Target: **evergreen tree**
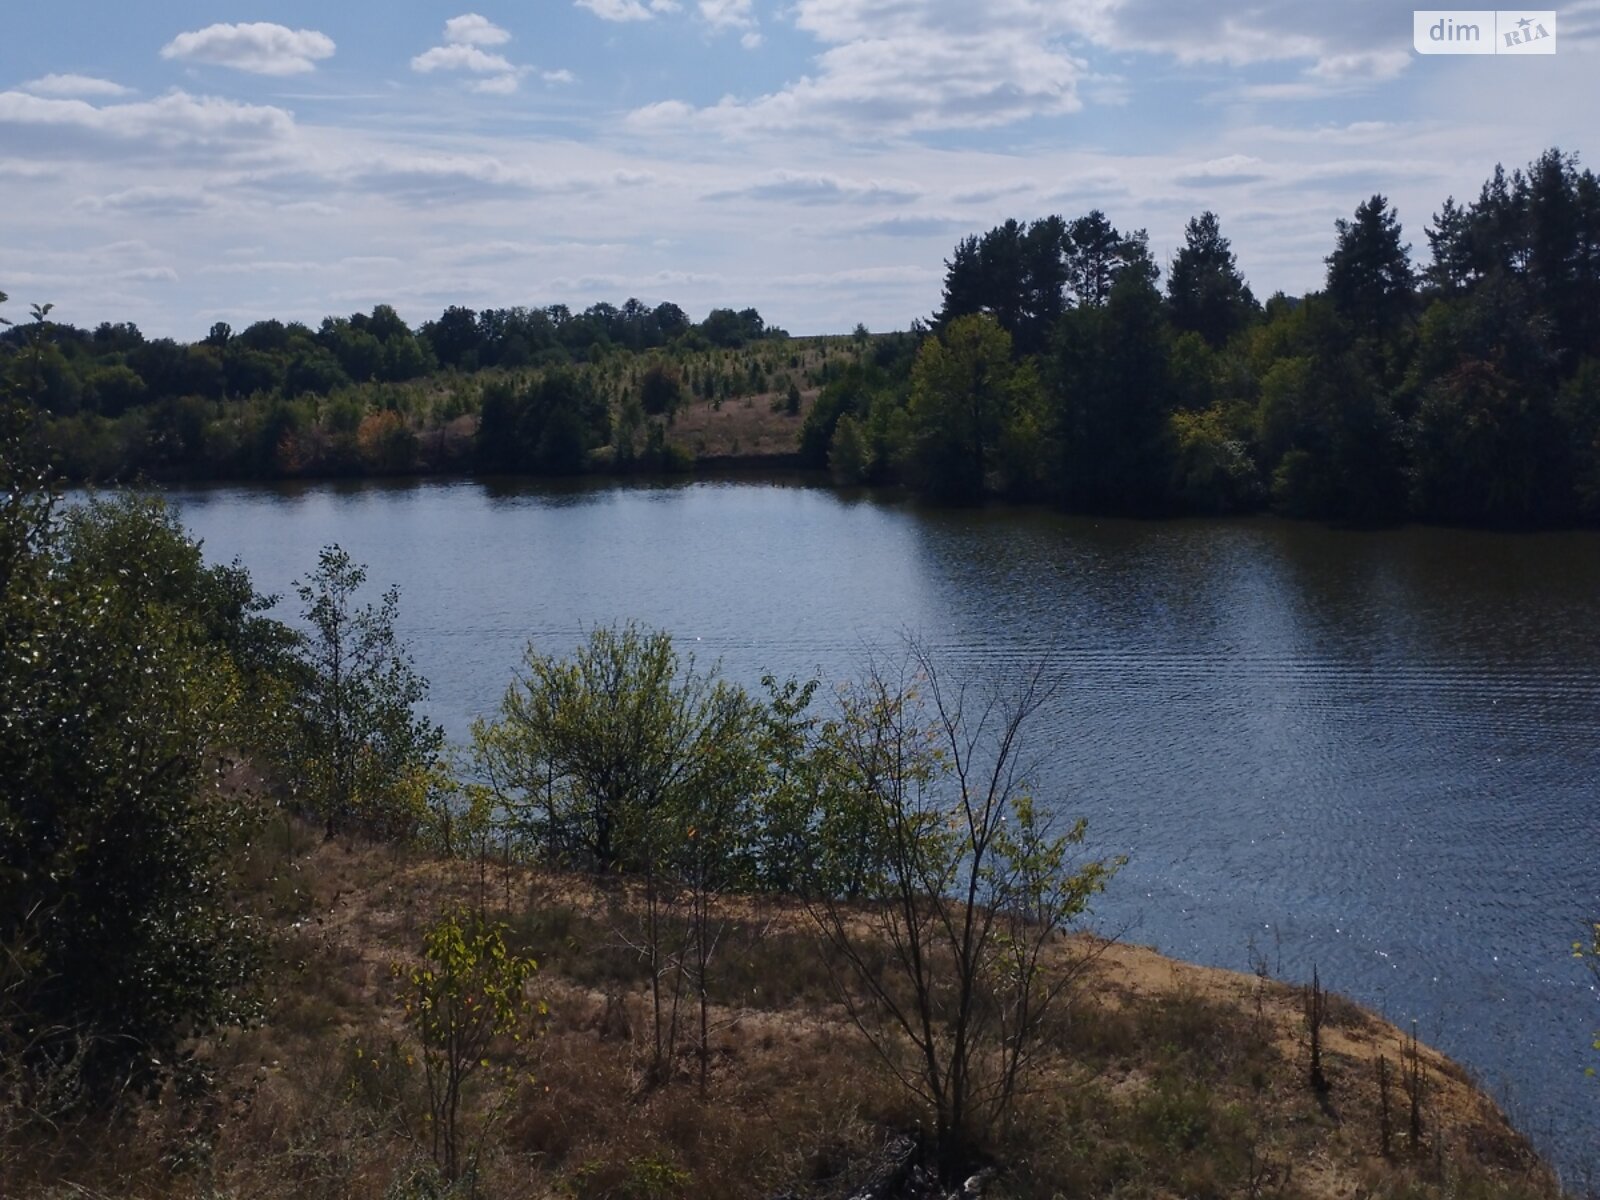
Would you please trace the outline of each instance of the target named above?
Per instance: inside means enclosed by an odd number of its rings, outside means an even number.
[[[1415,296],[1415,281],[1409,254],[1396,213],[1381,194],[1373,196],[1357,208],[1353,220],[1337,220],[1337,245],[1327,259],[1327,292],[1337,314],[1360,334],[1380,338],[1394,333],[1411,317]]]
[[[1433,260],[1424,274],[1427,283],[1438,292],[1450,297],[1461,292],[1473,278],[1470,214],[1450,196],[1425,231]]]
[[[1167,292],[1169,311],[1175,329],[1199,333],[1211,346],[1219,348],[1248,323],[1258,310],[1253,294],[1240,273],[1228,239],[1221,236],[1217,216],[1209,210],[1187,224],[1185,244],[1174,257],[1168,273]]]
[[[1164,507],[1171,470],[1168,418],[1173,406],[1170,372],[1170,329],[1163,314],[1161,297],[1145,273],[1129,271],[1115,284],[1104,307],[1079,307],[1064,320],[1052,362],[1052,388],[1057,441],[1061,455],[1060,493],[1069,505],[1099,511],[1148,511]]]

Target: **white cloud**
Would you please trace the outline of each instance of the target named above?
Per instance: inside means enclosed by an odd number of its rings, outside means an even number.
[[[306,260],[257,260],[226,263],[213,263],[200,267],[200,273],[206,275],[298,274],[319,272],[328,269],[329,263]]]
[[[487,53],[475,46],[462,44],[451,44],[434,47],[412,58],[411,69],[422,74],[438,70],[464,70],[480,74],[497,73],[514,73],[516,69],[503,55]]]
[[[747,50],[754,50],[759,48],[763,44],[764,40],[763,36],[759,33],[754,31],[750,31],[745,33],[741,36],[740,43],[743,48]]]
[[[752,9],[752,0],[698,0],[698,9],[701,16],[707,23],[718,29],[732,28],[739,29],[748,28],[754,24]]]
[[[191,188],[149,185],[134,187],[104,196],[86,198],[78,202],[79,206],[93,211],[128,213],[151,217],[176,216],[193,216],[215,207],[216,200],[202,190]]]
[[[506,95],[516,92],[519,85],[519,76],[513,72],[509,72],[473,82],[470,86],[470,90],[476,93]]]
[[[1332,54],[1320,58],[1306,73],[1313,77],[1334,82],[1353,80],[1370,81],[1383,81],[1398,77],[1410,64],[1412,56],[1408,49],[1385,50]]]
[[[109,80],[77,74],[50,74],[20,85],[20,89],[37,96],[54,97],[115,97],[131,94],[133,90]]]
[[[635,127],[654,128],[692,122],[726,133],[826,130],[868,136],[891,136],[940,130],[993,128],[1028,118],[1069,113],[1082,108],[1076,85],[1089,74],[1085,64],[1065,48],[1070,25],[1059,17],[1063,6],[1035,0],[1000,0],[978,7],[947,0],[932,4],[895,0],[797,0],[793,10],[795,24],[827,47],[814,59],[814,70],[774,92],[747,100],[731,96],[702,109],[671,100],[644,107],[630,115]],[[750,22],[749,6],[739,0],[701,0],[702,15],[715,25],[731,27]]]
[[[945,213],[927,213],[923,214],[901,214],[859,223],[829,231],[828,236],[850,238],[867,237],[924,238],[937,237],[943,238],[958,233],[971,231],[973,222],[968,218]]]
[[[410,64],[413,71],[420,73],[439,71],[461,71],[490,77],[473,81],[465,86],[475,94],[508,95],[517,92],[522,77],[532,71],[531,67],[514,64],[502,54],[487,52],[482,46],[502,45],[511,40],[510,33],[477,14],[470,13],[448,20],[445,25],[445,42],[413,57]],[[548,83],[572,82],[575,77],[566,71],[543,71],[540,76]]]
[[[808,272],[775,277],[771,282],[776,286],[787,288],[879,288],[924,287],[931,281],[942,277],[943,272],[933,267],[909,265],[844,269],[833,272]]]
[[[293,119],[287,111],[273,106],[252,105],[211,97],[194,97],[180,90],[153,100],[96,106],[83,100],[46,99],[19,92],[0,92],[0,131],[15,150],[27,149],[51,157],[70,157],[112,151],[131,154],[192,150],[220,154],[256,152],[286,140],[293,132]]]
[[[648,21],[658,14],[678,12],[682,5],[675,0],[649,0],[648,4],[635,0],[575,0],[575,6],[589,11],[601,19],[613,22]]]
[[[61,174],[60,168],[54,165],[31,161],[11,159],[0,159],[0,178],[9,178],[21,180],[41,180],[58,178]]]
[[[364,162],[339,166],[340,179],[347,179],[363,189],[408,200],[461,196],[468,188],[474,197],[486,197],[496,193],[534,195],[568,195],[605,192],[641,186],[656,179],[652,172],[620,168],[609,172],[557,174],[483,155],[434,156],[435,155],[391,155]]]
[[[1181,0],[985,0],[793,0],[788,11],[796,28],[814,37],[821,47],[807,73],[764,96],[730,96],[705,107],[667,99],[632,113],[634,126],[653,129],[688,123],[728,134],[816,130],[876,137],[995,127],[1079,111],[1086,97],[1099,104],[1126,103],[1131,92],[1125,78],[1093,73],[1083,55],[1094,49],[1166,54],[1184,63],[1246,64],[1299,61],[1307,64],[1299,81],[1234,92],[1243,99],[1313,98],[1371,87],[1397,77],[1411,62],[1405,28],[1397,31],[1397,45],[1373,44],[1380,31],[1395,26],[1392,0],[1352,0],[1348,5],[1307,5],[1301,0],[1226,0],[1210,6]],[[714,28],[744,29],[757,46],[750,0],[698,0],[699,14]],[[641,0],[578,0],[586,6],[608,8],[614,19],[646,19]]]
[[[447,20],[445,26],[445,42],[454,44],[488,46],[501,45],[511,40],[511,34],[477,13],[469,13]]]
[[[139,267],[116,272],[114,279],[133,282],[164,282],[175,283],[179,282],[179,277],[175,269],[168,267]]]
[[[1174,181],[1181,185],[1202,187],[1235,185],[1262,181],[1269,177],[1262,159],[1240,154],[1232,154],[1182,168],[1174,176]]]
[[[966,190],[951,196],[951,200],[959,204],[989,204],[1003,198],[1031,193],[1038,190],[1038,182],[1030,177],[1007,182],[995,183],[975,189]]]
[[[161,57],[225,66],[252,73],[279,76],[308,72],[314,69],[316,61],[331,57],[335,52],[335,42],[323,33],[307,29],[295,30],[273,23],[257,22],[236,24],[214,24],[198,31],[181,33],[161,50]]]
[[[917,185],[901,182],[861,181],[823,173],[806,173],[777,170],[759,182],[736,188],[717,191],[706,196],[707,200],[767,200],[811,205],[847,203],[872,205],[905,203],[918,199],[923,193]]]
[[[762,26],[719,33],[693,0],[674,17],[635,0],[652,19],[625,29],[568,9],[568,16],[603,39],[671,31],[644,75],[625,54],[578,67],[585,89],[527,120],[487,121],[482,111],[506,103],[491,93],[415,115],[418,98],[374,79],[342,78],[362,106],[319,107],[316,123],[298,125],[286,110],[193,95],[54,96],[30,85],[0,96],[0,189],[13,201],[13,225],[0,239],[34,280],[21,294],[59,301],[63,320],[137,319],[148,331],[196,338],[225,310],[315,322],[349,288],[362,307],[389,300],[418,322],[448,303],[484,305],[667,298],[694,310],[749,303],[796,332],[896,327],[937,307],[942,260],[957,237],[1005,220],[1102,208],[1120,228],[1148,227],[1158,262],[1181,246],[1185,219],[1206,207],[1218,212],[1257,294],[1319,286],[1336,219],[1377,188],[1398,204],[1411,242],[1446,194],[1473,195],[1498,158],[1523,163],[1546,144],[1580,145],[1600,77],[1580,51],[1533,64],[1513,87],[1485,87],[1484,60],[1418,60],[1396,88],[1380,79],[1397,61],[1370,21],[1362,37],[1340,33],[1332,16],[1299,16],[1288,0],[1251,0],[1269,37],[1226,52],[1277,55],[1240,71],[1216,69],[1224,52],[1207,44],[1219,23],[1154,0],[772,0],[752,6]],[[571,78],[515,39],[489,43],[481,26],[448,23],[438,8],[409,52],[458,46],[431,74],[410,74],[408,53],[390,63],[421,89],[519,88],[542,91]],[[781,30],[801,66],[717,103],[716,79],[747,79],[739,39]],[[624,137],[604,97],[650,87],[633,102],[667,101],[636,120],[689,128],[684,140]],[[1208,92],[1241,85],[1296,87],[1314,106],[1207,103]],[[1122,84],[1137,101],[1111,123],[1083,118],[1019,123],[1094,104],[1104,81]],[[61,53],[39,60],[144,82],[131,66]],[[1015,133],[922,140],[913,135],[1015,121]],[[113,256],[87,244],[137,233],[149,251]],[[597,227],[628,232],[607,248],[584,242]],[[1247,0],[1217,0],[1237,22]],[[291,83],[274,93],[339,90]],[[1171,29],[1135,16],[1172,13]],[[498,57],[514,70],[471,70]],[[1349,98],[1385,86],[1380,103]],[[146,272],[147,281],[115,279],[121,270]],[[721,145],[721,129],[750,135]]]

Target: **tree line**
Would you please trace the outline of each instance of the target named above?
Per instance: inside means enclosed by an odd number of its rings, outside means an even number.
[[[776,346],[788,336],[753,309],[714,309],[698,323],[672,302],[649,307],[632,298],[622,307],[600,302],[576,314],[563,305],[475,310],[455,305],[412,330],[389,305],[322,321],[319,327],[267,318],[238,331],[219,321],[200,342],[185,345],[170,338],[148,339],[133,323],[103,323],[90,332],[53,319],[49,305],[35,308],[34,319],[0,333],[0,379],[23,392],[38,415],[37,435],[64,476],[87,480],[194,478],[243,479],[505,469],[565,473],[590,466],[581,452],[572,461],[531,454],[507,468],[479,460],[469,433],[461,435],[452,424],[476,414],[488,379],[521,395],[548,375],[564,376],[611,408],[628,389],[605,364],[639,355],[665,356],[685,370],[749,347]],[[647,450],[641,422],[639,456],[656,465],[672,465],[663,443]],[[719,366],[714,383],[727,395],[728,382]]]
[[[51,319],[46,308],[33,324],[0,333],[0,365],[12,386],[25,388],[34,405],[62,417],[86,412],[115,419],[129,410],[188,397],[214,402],[269,394],[286,399],[329,395],[358,383],[405,383],[444,370],[514,369],[582,364],[618,349],[636,352],[673,346],[685,349],[738,348],[762,339],[787,337],[783,330],[768,326],[757,309],[715,309],[697,324],[678,306],[667,301],[652,308],[631,298],[622,307],[600,302],[576,314],[564,305],[475,310],[454,305],[412,330],[389,304],[379,304],[369,313],[325,317],[318,328],[268,317],[237,331],[225,322],[215,323],[202,341],[187,345],[170,338],[147,338],[135,324],[105,322],[90,331]]]
[[[1258,303],[1213,212],[1191,219],[1162,286],[1144,231],[1120,232],[1098,211],[1076,220],[1013,221],[960,242],[946,265],[944,301],[905,378],[864,369],[823,392],[803,443],[811,461],[848,480],[899,480],[946,500],[972,501],[991,496],[1052,500],[1078,512],[1240,512],[1268,506],[1292,516],[1362,523],[1407,519],[1521,525],[1600,519],[1600,180],[1554,148],[1522,170],[1498,169],[1470,203],[1447,199],[1425,229],[1431,261],[1417,266],[1393,206],[1376,194],[1336,224],[1322,291]]]
[[[812,344],[789,343],[754,310],[717,309],[696,326],[674,304],[447,311],[412,332],[388,306],[309,327],[264,320],[236,333],[223,324],[191,347],[108,323],[89,333],[50,321],[47,309],[0,338],[0,375],[28,392],[55,466],[70,478],[259,478],[428,471],[541,474],[687,468],[694,453],[669,435],[684,404],[761,397],[798,419],[797,458],[845,484],[902,484],[941,502],[1048,501],[1073,511],[1141,514],[1276,511],[1295,517],[1356,523],[1426,520],[1501,525],[1590,524],[1600,518],[1600,181],[1573,156],[1551,148],[1524,169],[1497,168],[1473,199],[1447,198],[1425,227],[1426,254],[1414,253],[1392,205],[1379,193],[1335,223],[1320,291],[1259,299],[1246,281],[1216,213],[1200,213],[1163,269],[1142,230],[1120,231],[1103,213],[1008,222],[960,241],[947,261],[941,308],[899,333]]]

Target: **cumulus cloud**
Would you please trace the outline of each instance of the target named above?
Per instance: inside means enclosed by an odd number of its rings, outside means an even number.
[[[575,6],[589,11],[601,19],[614,22],[648,21],[658,14],[679,11],[682,5],[675,0],[648,0],[647,4],[639,0],[575,0]]]
[[[116,97],[131,94],[133,90],[109,80],[71,73],[65,74],[50,74],[20,85],[20,90],[39,96],[54,97]]]
[[[488,196],[498,193],[542,196],[593,193],[638,187],[653,181],[655,176],[650,172],[621,169],[593,174],[555,174],[488,156],[414,156],[389,156],[350,166],[348,176],[358,187],[409,200],[427,200],[460,195]]]
[[[256,74],[282,76],[312,71],[317,61],[331,57],[335,52],[335,42],[325,34],[308,29],[294,30],[274,23],[258,22],[235,24],[214,24],[198,31],[181,33],[160,50],[163,58],[224,66]]]
[[[410,64],[413,71],[424,74],[439,71],[461,71],[490,78],[474,80],[466,85],[469,90],[479,94],[508,95],[517,91],[521,80],[533,68],[513,63],[502,54],[488,52],[482,47],[503,45],[512,39],[508,32],[475,12],[446,20],[443,43],[413,57]],[[541,77],[548,83],[572,82],[574,78],[569,71],[541,71]]]
[[[631,122],[643,130],[691,124],[730,134],[824,129],[860,135],[899,135],[990,128],[1078,111],[1085,101],[1120,104],[1129,98],[1126,80],[1093,73],[1084,55],[1098,50],[1167,54],[1185,63],[1247,64],[1298,61],[1307,64],[1299,81],[1282,86],[1284,98],[1334,94],[1385,82],[1404,72],[1410,61],[1408,29],[1396,28],[1392,0],[1357,0],[1336,6],[1303,4],[1302,0],[1229,0],[1202,6],[1190,0],[989,0],[981,5],[949,0],[793,0],[789,13],[796,28],[812,36],[821,46],[808,72],[767,95],[727,97],[706,107],[671,99],[635,110]],[[700,15],[715,28],[743,28],[756,38],[749,0],[698,0]],[[614,19],[645,19],[650,15],[638,0],[578,0],[583,6],[608,8]],[[1395,26],[1396,45],[1373,47],[1375,35]]]
[[[755,24],[752,9],[752,0],[698,0],[698,9],[701,17],[715,29],[747,29]]]
[[[1200,6],[1188,0],[1111,0],[1086,6],[1080,13],[1080,28],[1092,41],[1112,49],[1167,53],[1186,63],[1225,63],[1231,65],[1311,60],[1299,82],[1268,86],[1269,90],[1237,93],[1251,99],[1309,99],[1393,79],[1408,68],[1411,60],[1407,14],[1388,0],[1348,0],[1338,5],[1305,4],[1299,0],[1229,0]]]
[[[828,130],[881,135],[996,127],[1031,117],[1070,113],[1081,107],[1076,84],[1088,74],[1086,65],[1066,49],[1067,28],[1057,18],[1046,18],[1060,6],[996,0],[1008,12],[991,15],[990,6],[909,3],[905,0],[796,0],[793,22],[825,45],[808,74],[767,95],[746,99],[731,97],[702,108],[671,100],[635,110],[630,119],[639,129],[696,123],[727,133]],[[707,19],[729,23],[749,10],[729,0],[706,0]]]
[[[294,127],[290,113],[274,106],[253,105],[176,91],[152,100],[98,106],[82,100],[50,99],[13,91],[0,93],[0,137],[16,149],[57,157],[112,153],[136,156],[184,150],[224,155],[257,152],[289,139]]]
[[[438,70],[464,70],[475,73],[512,73],[516,68],[502,55],[486,52],[474,45],[460,44],[446,44],[434,47],[412,58],[411,63],[412,70],[421,73],[428,73]]]
[[[511,40],[510,33],[477,13],[468,13],[447,20],[445,27],[445,41],[452,44],[487,46],[501,45]]]

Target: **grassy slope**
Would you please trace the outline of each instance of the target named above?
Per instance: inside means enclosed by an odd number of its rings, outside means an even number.
[[[7,1195],[370,1197],[428,1195],[405,1184],[425,1171],[426,1143],[414,1141],[421,1085],[405,1042],[392,964],[413,959],[425,927],[449,900],[484,903],[542,963],[534,986],[550,1007],[542,1037],[499,1052],[528,1076],[488,1131],[480,1193],[489,1197],[848,1196],[891,1131],[914,1128],[917,1114],[845,1019],[802,914],[780,903],[733,903],[713,989],[717,1006],[711,1086],[702,1098],[687,1049],[680,1077],[653,1089],[643,1085],[648,1021],[639,956],[626,945],[638,911],[626,890],[503,864],[450,861],[357,843],[323,842],[314,830],[278,819],[257,842],[246,879],[280,933],[270,1015],[263,1027],[202,1045],[216,1087],[187,1101],[174,1092],[110,1129],[93,1123],[33,1145],[13,1162]],[[1307,1086],[1302,992],[1266,980],[1172,961],[1149,950],[1079,938],[1062,945],[1062,956],[1094,958],[1070,1011],[1053,1026],[1043,1073],[996,1152],[1005,1169],[988,1196],[1556,1196],[1552,1178],[1460,1068],[1424,1046],[1426,1139],[1420,1156],[1407,1152],[1405,1092],[1394,1087],[1395,1157],[1379,1156],[1376,1055],[1399,1065],[1401,1033],[1351,1003],[1335,1000],[1325,1041],[1332,1093],[1322,1101]]]

